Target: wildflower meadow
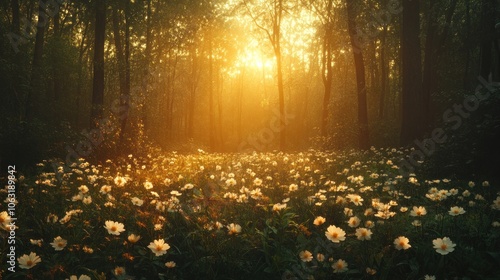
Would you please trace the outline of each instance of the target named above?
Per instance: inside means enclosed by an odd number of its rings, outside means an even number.
[[[36,177],[16,173],[15,217],[8,214],[6,200],[0,204],[1,271],[4,279],[498,279],[500,263],[500,195],[497,182],[485,180],[464,180],[452,178],[428,178],[417,173],[401,174],[396,161],[410,150],[385,148],[364,151],[327,152],[314,150],[297,153],[263,153],[231,154],[198,152],[189,154],[152,152],[144,157],[132,155],[94,165],[82,159],[70,166],[60,166],[54,173],[54,162],[44,161],[37,165]],[[10,248],[9,241],[10,224],[15,224],[15,264],[12,269],[8,264]],[[2,190],[2,196],[8,196],[8,187]]]

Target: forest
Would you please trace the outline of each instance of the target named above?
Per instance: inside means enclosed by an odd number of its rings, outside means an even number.
[[[0,178],[6,187],[0,191],[0,279],[297,279],[494,279],[500,272],[500,75],[500,0],[43,0],[5,0],[0,5]]]

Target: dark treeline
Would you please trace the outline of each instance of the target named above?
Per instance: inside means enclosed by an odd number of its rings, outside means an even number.
[[[97,150],[105,155],[133,151],[150,141],[166,149],[179,150],[201,147],[209,151],[288,150],[312,147],[339,149],[414,145],[416,140],[433,135],[433,129],[448,121],[452,125],[462,125],[464,116],[453,104],[460,104],[482,84],[484,89],[500,79],[500,29],[499,0],[442,0],[428,1],[370,0],[356,1],[334,0],[214,0],[78,0],[3,0],[0,9],[0,62],[2,138],[5,159],[13,155],[36,159],[48,155],[64,156],[71,150],[84,157]],[[77,147],[83,137],[91,147]]]

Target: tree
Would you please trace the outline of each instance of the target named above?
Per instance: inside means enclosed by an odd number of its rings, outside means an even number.
[[[260,19],[254,15],[246,1],[244,3],[250,16],[257,27],[265,33],[273,48],[274,55],[276,60],[277,80],[278,88],[280,120],[280,149],[284,151],[286,143],[285,110],[284,95],[282,54],[281,47],[281,24],[283,19],[284,7],[284,0],[274,0],[269,3],[265,3],[265,11],[259,13],[262,15]]]
[[[42,95],[43,93],[41,84],[42,70],[42,65],[43,51],[45,36],[44,37],[45,29],[49,19],[48,15],[44,12],[45,3],[43,0],[39,0],[38,9],[38,21],[36,29],[35,46],[34,46],[32,67],[31,78],[31,93],[29,97],[29,118],[31,119],[36,116],[41,116],[40,106],[40,102],[44,99]]]
[[[92,96],[92,104],[90,124],[91,127],[97,127],[99,121],[102,117],[103,113],[104,91],[104,54],[105,36],[106,14],[106,0],[95,1],[95,30],[94,53],[93,63],[94,67],[93,87]]]
[[[119,136],[120,142],[122,146],[124,138],[126,125],[128,120],[130,92],[130,33],[130,0],[125,1],[124,28],[125,29],[124,36],[125,42],[124,47],[121,42],[120,23],[120,19],[119,15],[121,12],[119,6],[115,7],[112,14],[113,22],[113,31],[118,64],[118,69],[120,89],[120,101],[121,105],[124,110],[120,116],[120,132]]]
[[[457,4],[457,0],[451,0],[451,1],[447,9],[444,9],[445,13],[445,23],[441,32],[437,32],[439,27],[437,22],[439,18],[439,11],[443,10],[439,5],[439,1],[430,1],[426,19],[427,23],[426,39],[424,52],[425,56],[424,59],[422,89],[422,116],[423,130],[430,124],[431,112],[431,101],[432,95],[436,88],[438,79],[437,66],[439,62],[439,59],[445,48],[445,42],[450,32],[451,21]]]
[[[355,8],[352,2],[347,0],[346,3],[348,23],[348,28],[354,60],[356,75],[356,80],[358,104],[358,118],[359,140],[359,147],[362,149],[368,149],[370,144],[368,126],[367,98],[366,95],[365,69],[362,52],[359,44],[356,23],[355,19],[356,15]]]
[[[414,140],[421,136],[423,130],[422,117],[422,79],[420,37],[420,17],[419,13],[420,9],[419,1],[403,0],[403,15],[401,36],[402,66],[402,117],[400,141],[401,145],[408,145]]]
[[[324,88],[321,123],[320,132],[322,137],[326,137],[328,133],[328,124],[329,112],[333,78],[334,54],[334,48],[335,50],[334,42],[335,38],[334,33],[336,20],[334,10],[335,6],[332,0],[326,0],[322,1],[310,1],[310,4],[313,8],[316,15],[317,15],[321,22],[322,33],[321,40],[322,41],[320,54],[321,58],[321,76]]]

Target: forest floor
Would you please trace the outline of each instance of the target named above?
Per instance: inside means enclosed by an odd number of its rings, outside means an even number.
[[[367,151],[325,152],[313,150],[297,153],[218,154],[200,151],[192,154],[171,153],[138,157],[132,155],[94,165],[82,160],[74,165],[54,169],[54,163],[47,161],[38,164],[36,176],[26,176],[12,171],[8,177],[9,183],[1,196],[16,198],[16,204],[8,204],[8,199],[0,205],[1,268],[4,279],[90,279],[139,279],[305,279],[495,279],[500,273],[500,183],[494,179],[477,181],[452,178],[430,178],[424,174],[401,172],[398,162],[409,150],[373,148]],[[8,226],[15,221],[15,231]]]

